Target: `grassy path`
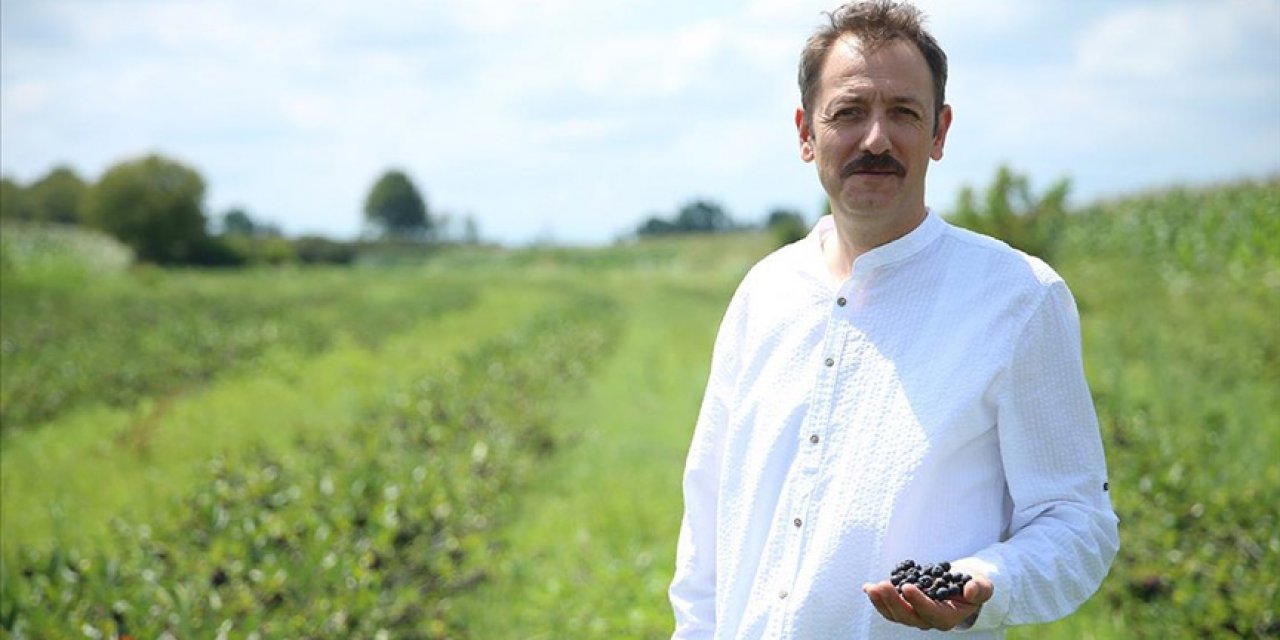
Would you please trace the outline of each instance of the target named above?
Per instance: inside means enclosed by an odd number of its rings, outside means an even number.
[[[671,620],[665,592],[671,575],[681,507],[680,474],[707,373],[712,342],[730,290],[728,286],[690,288],[630,281],[620,301],[628,318],[626,332],[612,360],[595,377],[585,396],[561,412],[561,429],[571,445],[551,458],[518,499],[514,514],[501,533],[502,545],[490,581],[454,604],[454,613],[474,638],[658,638],[670,634]]]
[[[6,558],[19,546],[44,546],[57,539],[71,545],[93,544],[118,514],[140,522],[161,522],[175,497],[183,494],[201,471],[200,465],[217,451],[231,460],[257,447],[286,452],[298,435],[336,432],[358,424],[362,411],[418,372],[431,369],[487,337],[503,332],[560,298],[547,283],[491,284],[476,282],[484,288],[480,301],[463,311],[431,319],[371,350],[352,343],[339,344],[322,355],[308,358],[289,352],[270,353],[252,373],[221,379],[193,393],[149,402],[131,409],[95,408],[76,412],[30,431],[5,439],[0,468],[0,501],[3,505],[0,533]]]

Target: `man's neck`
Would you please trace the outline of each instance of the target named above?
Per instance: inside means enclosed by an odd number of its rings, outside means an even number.
[[[828,271],[837,282],[843,282],[851,276],[853,263],[857,258],[873,249],[903,237],[919,226],[926,217],[926,210],[922,205],[916,214],[909,216],[852,216],[833,211],[834,232],[827,235],[822,244],[823,253]]]

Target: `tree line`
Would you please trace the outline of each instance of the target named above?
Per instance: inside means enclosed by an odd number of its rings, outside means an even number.
[[[287,239],[277,226],[256,219],[242,207],[234,207],[211,220],[204,208],[206,183],[198,171],[180,161],[154,154],[111,165],[96,182],[89,183],[68,166],[59,166],[27,186],[7,177],[0,178],[0,220],[79,225],[105,231],[132,249],[139,260],[158,264],[218,266],[268,263],[351,263],[360,252],[419,253],[425,247],[447,244],[477,244],[481,241],[478,225],[471,215],[458,220],[442,212],[432,211],[418,188],[403,170],[386,170],[371,187],[363,204],[364,226],[361,239],[343,242],[315,235]],[[1001,239],[1032,254],[1052,260],[1065,211],[1070,182],[1063,178],[1038,197],[1031,192],[1027,178],[1001,166],[981,201],[968,186],[959,195],[951,217],[955,223]],[[794,209],[774,208],[760,224],[739,223],[718,203],[702,197],[686,203],[669,216],[651,215],[635,228],[638,238],[693,233],[720,233],[749,229],[766,229],[780,246],[805,237],[812,223]]]
[[[772,233],[779,245],[790,243],[805,236],[809,229],[809,224],[804,215],[793,209],[780,207],[771,210],[761,224],[743,223],[735,220],[720,204],[706,198],[699,198],[687,202],[668,218],[655,213],[646,219],[636,228],[635,235],[642,238],[676,234],[719,233],[746,230],[763,229]]]
[[[359,241],[339,241],[311,234],[287,239],[278,226],[254,218],[244,207],[234,207],[219,216],[209,216],[205,210],[206,183],[197,170],[173,158],[155,154],[112,164],[96,182],[88,182],[69,166],[58,166],[26,186],[8,177],[0,178],[0,221],[84,226],[103,231],[131,248],[138,260],[164,265],[228,266],[261,263],[350,263],[360,251],[381,244],[430,246],[448,243],[478,244],[481,240],[478,225],[472,216],[463,217],[459,226],[451,215],[430,210],[422,194],[403,170],[387,170],[372,186],[364,203],[364,229]]]

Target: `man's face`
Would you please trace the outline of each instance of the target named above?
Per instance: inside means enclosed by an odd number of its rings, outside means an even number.
[[[940,160],[951,117],[950,107],[944,107],[934,132],[934,102],[931,75],[924,57],[913,43],[899,38],[863,53],[856,38],[845,35],[832,46],[825,63],[808,123],[799,109],[796,116],[801,142],[801,157],[805,162],[816,161],[819,178],[837,216],[874,217],[891,216],[904,223],[917,220],[924,210],[924,182],[929,159]]]

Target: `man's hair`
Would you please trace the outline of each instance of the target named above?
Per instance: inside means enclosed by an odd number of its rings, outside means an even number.
[[[870,0],[846,4],[827,14],[828,24],[821,25],[809,38],[801,55],[798,77],[806,123],[812,126],[812,109],[818,90],[825,61],[832,46],[844,35],[855,36],[865,53],[899,38],[915,44],[927,62],[933,80],[934,106],[934,133],[945,101],[945,88],[947,76],[947,59],[939,44],[922,26],[924,16],[919,9],[907,3],[888,0]]]

